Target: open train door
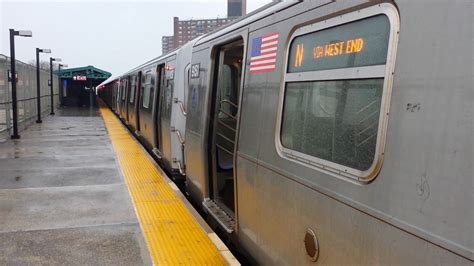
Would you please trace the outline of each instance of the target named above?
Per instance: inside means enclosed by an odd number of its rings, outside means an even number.
[[[154,123],[155,127],[155,141],[154,145],[153,152],[160,160],[163,156],[162,149],[162,143],[161,120],[161,111],[163,102],[163,89],[166,85],[165,68],[165,64],[159,64],[156,69],[156,76],[155,83],[156,90],[155,95],[156,99],[155,102],[156,107],[154,111],[153,118]]]
[[[216,48],[213,54],[214,66],[214,77],[210,102],[211,106],[208,141],[209,169],[209,198],[203,202],[204,207],[209,211],[224,229],[229,233],[233,232],[235,225],[234,219],[236,210],[235,202],[236,190],[235,184],[236,172],[235,167],[238,138],[239,114],[243,77],[245,45],[244,38],[240,36]]]

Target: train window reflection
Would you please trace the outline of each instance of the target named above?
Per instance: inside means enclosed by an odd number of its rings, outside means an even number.
[[[361,80],[346,80],[330,81],[298,82],[288,83],[286,88],[281,131],[281,137],[282,145],[287,148],[362,171],[368,170],[372,164],[375,154],[383,85],[383,79],[365,79]]]

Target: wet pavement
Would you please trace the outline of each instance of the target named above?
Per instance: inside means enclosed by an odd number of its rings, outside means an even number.
[[[35,124],[20,133],[21,140],[9,140],[0,144],[0,265],[20,264],[49,265],[61,264],[76,265],[151,265],[150,257],[126,186],[117,164],[114,152],[101,117],[97,109],[69,108],[58,110],[56,116],[43,118],[43,124]]]

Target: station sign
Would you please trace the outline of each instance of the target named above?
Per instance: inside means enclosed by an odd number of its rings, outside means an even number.
[[[82,81],[86,81],[87,80],[87,76],[73,76],[73,80]]]
[[[191,67],[191,78],[199,78],[200,70],[200,63],[196,63],[198,64],[193,64]]]

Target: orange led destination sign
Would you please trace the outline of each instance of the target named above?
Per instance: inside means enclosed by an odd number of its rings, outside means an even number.
[[[298,36],[292,40],[288,62],[288,72],[299,72],[346,68],[385,64],[387,55],[390,30],[388,18],[384,15],[379,15],[365,19]]]
[[[359,53],[363,50],[364,46],[364,38],[356,38],[345,41],[342,41],[323,45],[313,46],[313,59],[317,59],[325,57],[329,57]],[[299,67],[302,65],[304,57],[304,45],[302,42],[301,44],[297,44],[295,60],[294,63],[294,67]]]
[[[322,57],[331,56],[336,56],[346,54],[358,53],[362,51],[364,46],[364,38],[355,38],[357,39],[352,39],[335,43],[327,44],[323,46],[317,46],[313,48],[313,58],[318,59]]]

